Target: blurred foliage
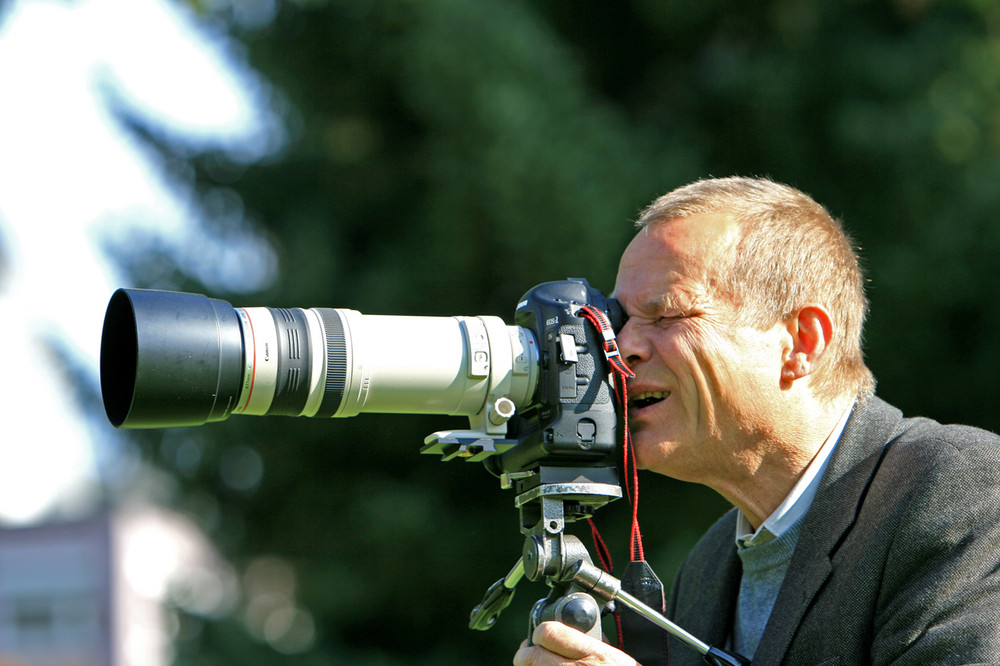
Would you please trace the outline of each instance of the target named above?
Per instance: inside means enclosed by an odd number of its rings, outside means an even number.
[[[252,65],[279,89],[293,142],[266,163],[237,167],[218,154],[190,158],[205,193],[221,187],[236,193],[279,248],[283,263],[277,284],[237,305],[332,306],[386,314],[511,314],[520,294],[539,282],[579,275],[608,291],[635,214],[656,195],[701,176],[730,174],[767,175],[808,191],[844,221],[860,245],[869,272],[872,307],[866,347],[882,396],[910,412],[997,429],[998,356],[1000,223],[1000,5],[979,0],[852,0],[834,3],[811,0],[579,3],[568,0],[304,0],[279,2],[267,21],[241,21],[242,0],[202,3],[206,20],[226,21]],[[211,622],[184,616],[178,632],[178,664],[507,664],[524,632],[527,609],[544,591],[527,584],[492,632],[467,631],[467,614],[491,582],[508,572],[522,546],[511,497],[483,469],[416,455],[425,434],[463,424],[445,417],[363,416],[333,423],[297,419],[236,419],[204,428],[137,435],[144,454],[179,480],[174,503],[196,518],[240,569],[261,555],[276,555],[294,565],[300,601],[316,622],[313,649],[286,655],[249,636],[242,612]],[[726,505],[703,488],[644,476],[641,515],[651,560],[668,584],[681,555]],[[627,506],[611,506],[597,518],[619,560],[625,557]]]

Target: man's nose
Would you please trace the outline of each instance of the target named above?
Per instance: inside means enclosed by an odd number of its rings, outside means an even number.
[[[619,352],[622,358],[630,368],[639,363],[647,359],[649,354],[648,350],[649,346],[638,327],[633,319],[628,319],[617,334]]]

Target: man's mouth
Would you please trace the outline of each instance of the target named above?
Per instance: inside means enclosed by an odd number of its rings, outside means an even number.
[[[635,394],[630,400],[630,406],[638,410],[660,402],[670,396],[671,391],[645,391]]]

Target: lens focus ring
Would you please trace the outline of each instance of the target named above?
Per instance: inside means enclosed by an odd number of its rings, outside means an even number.
[[[347,352],[344,325],[340,314],[333,308],[314,308],[320,316],[324,330],[326,346],[326,377],[324,395],[316,416],[321,417],[331,417],[335,415],[342,404],[347,376]]]

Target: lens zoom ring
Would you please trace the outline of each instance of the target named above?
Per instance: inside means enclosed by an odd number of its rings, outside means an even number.
[[[288,309],[268,308],[275,325],[277,349],[271,351],[271,355],[277,363],[274,394],[268,414],[279,414],[296,416],[302,414],[309,396],[308,383],[301,380],[309,375],[310,354],[307,347],[304,355],[300,343],[301,338],[308,338],[307,330],[308,326],[304,311],[300,308]]]
[[[340,315],[334,309],[326,308],[317,308],[324,327],[326,346],[326,377],[324,394],[319,408],[316,417],[332,417],[339,409],[343,400],[347,374],[347,358],[345,332]]]

